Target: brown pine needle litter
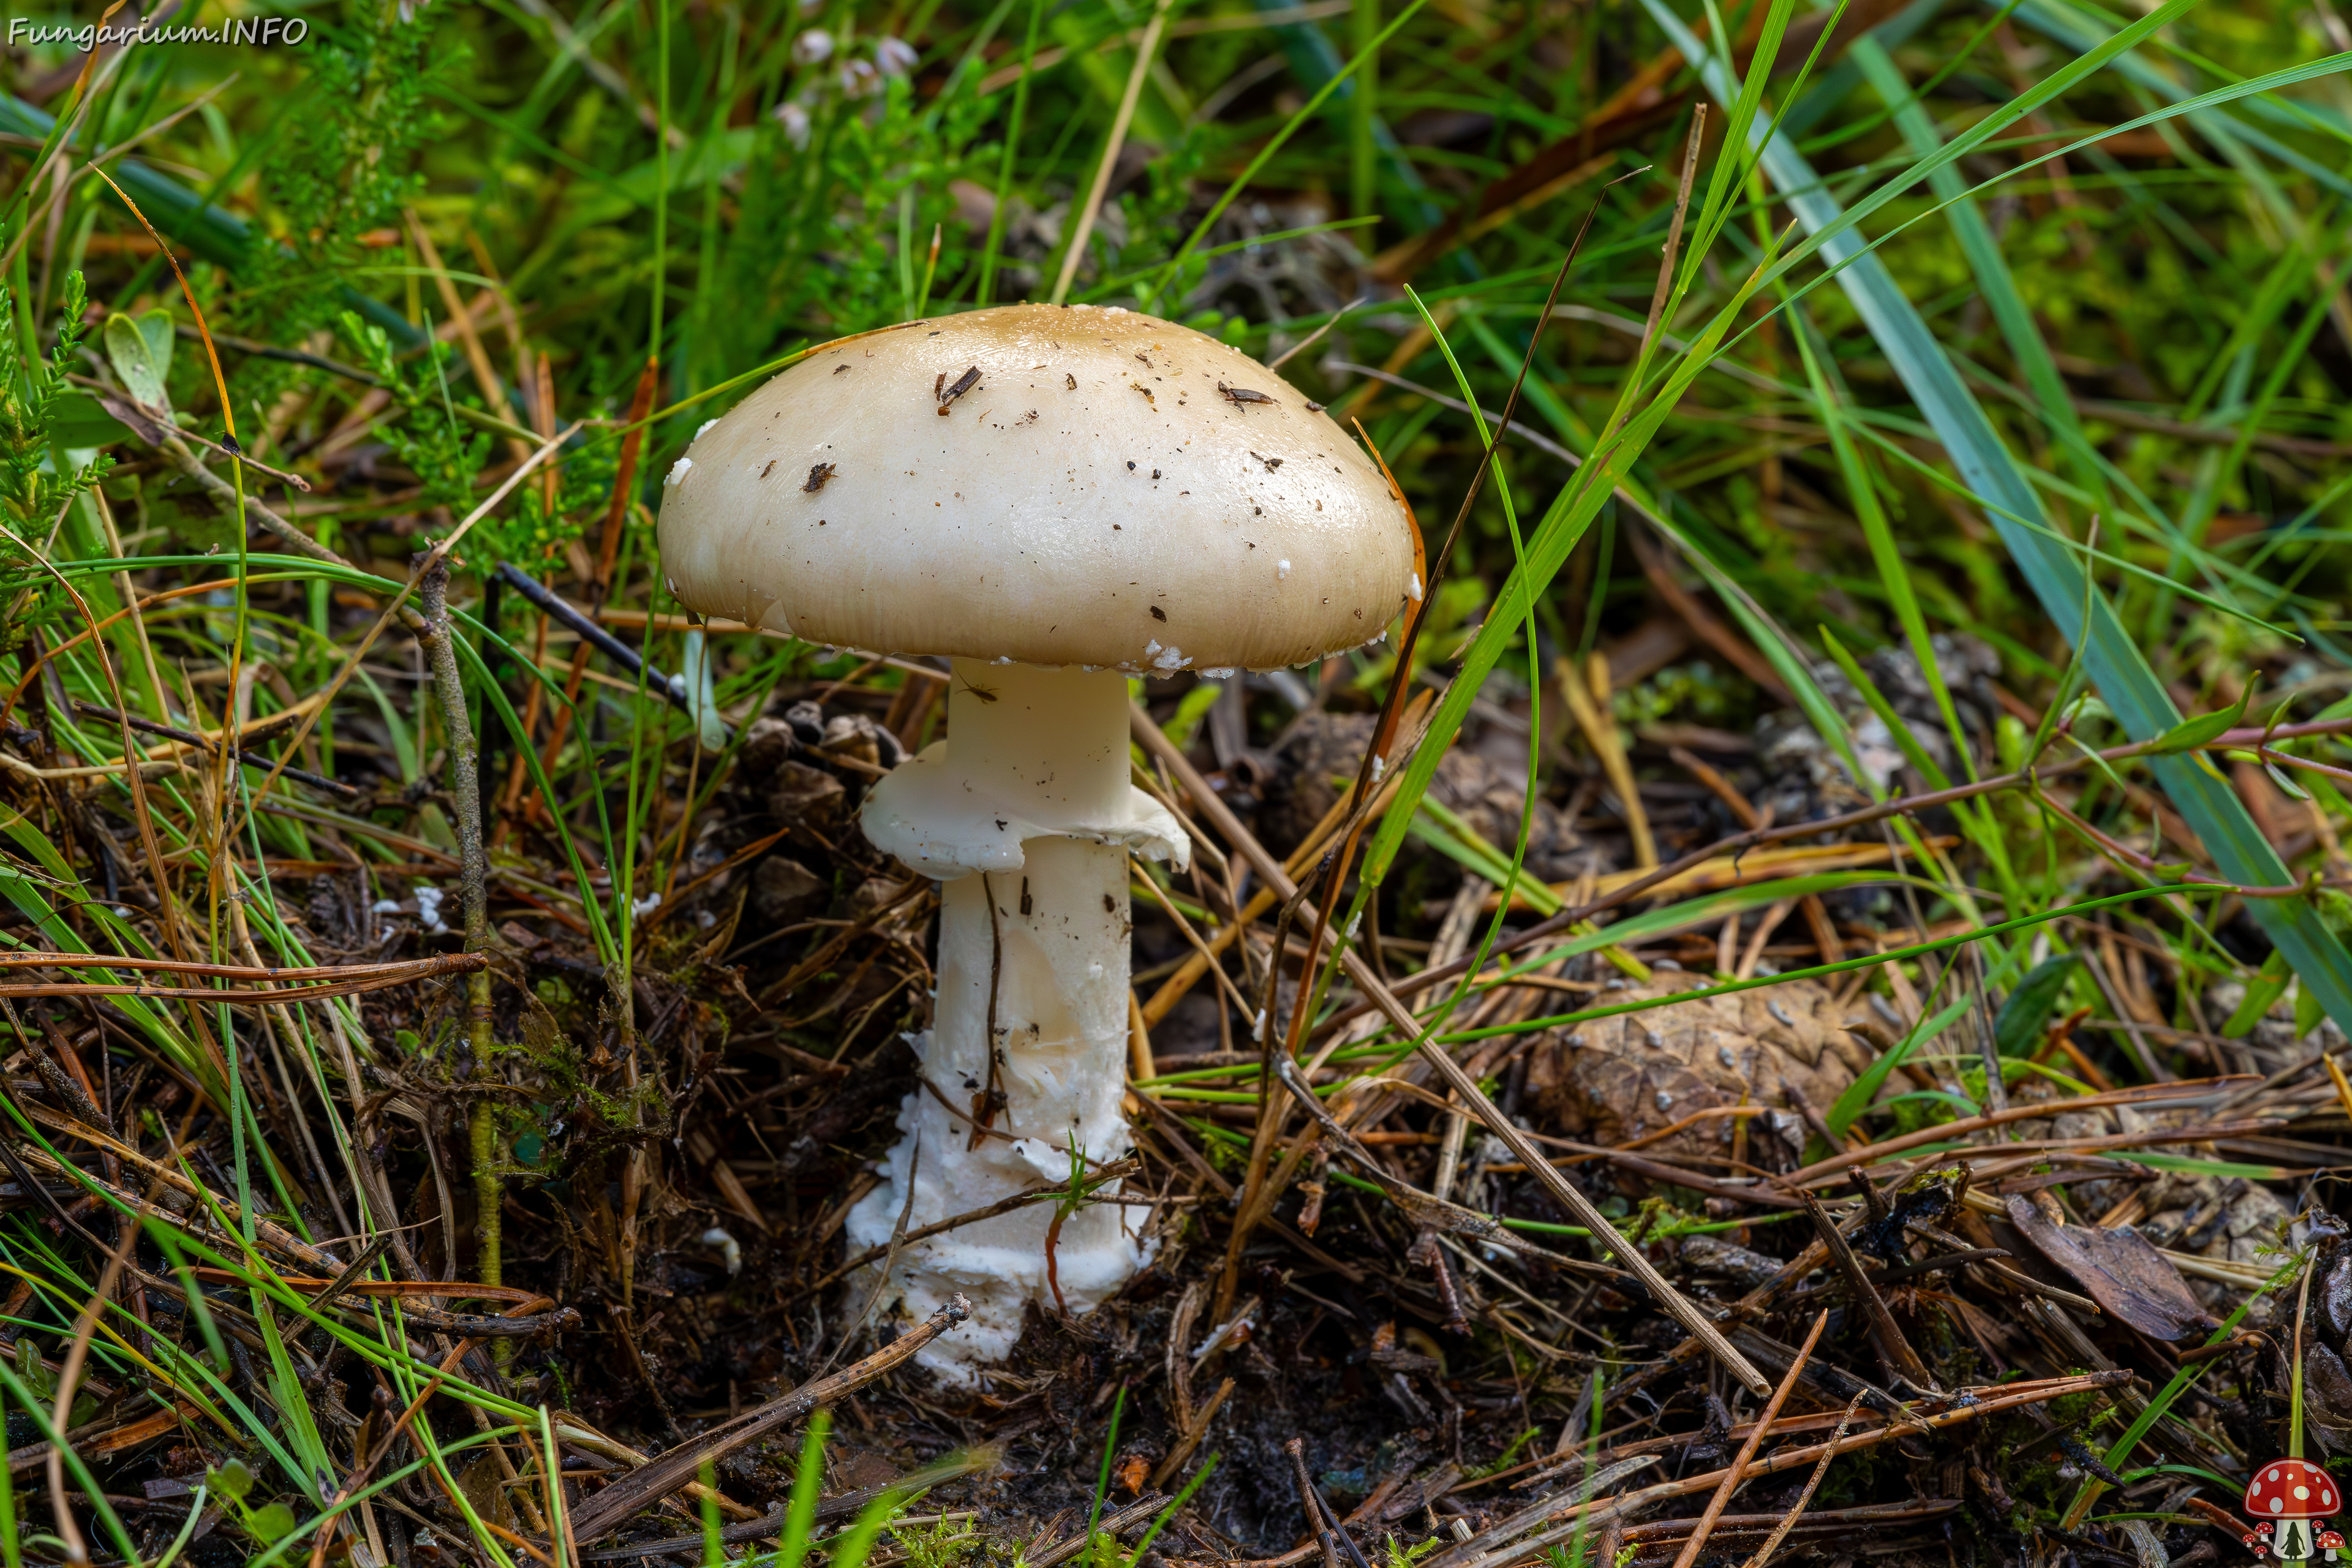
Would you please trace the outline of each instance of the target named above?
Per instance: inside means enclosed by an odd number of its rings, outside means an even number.
[[[184,17],[108,2],[103,18],[10,33],[0,115],[0,1379],[7,1563],[559,1567],[633,1561],[1122,1568],[2095,1568],[2230,1560],[2253,1466],[2352,1457],[2352,310],[2342,294],[2336,95],[2352,42],[2329,6],[2012,7],[1328,0],[1231,9],[1109,0],[474,8],[399,4]]]

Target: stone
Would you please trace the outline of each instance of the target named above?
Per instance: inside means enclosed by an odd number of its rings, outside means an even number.
[[[761,860],[754,870],[750,902],[751,912],[763,927],[776,928],[795,923],[819,914],[832,897],[829,884],[797,861],[779,854]]]
[[[780,825],[824,826],[841,814],[846,790],[841,781],[833,774],[801,763],[787,761],[778,768],[767,795],[770,813]]]

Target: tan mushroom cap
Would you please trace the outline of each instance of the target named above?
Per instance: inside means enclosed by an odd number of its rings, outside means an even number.
[[[661,559],[677,598],[693,609],[833,646],[1149,671],[1298,664],[1373,640],[1421,592],[1415,536],[1404,507],[1358,443],[1293,386],[1236,350],[1193,330],[1118,308],[1016,306],[919,322],[831,344],[771,381],[700,434],[666,479],[660,521]]]

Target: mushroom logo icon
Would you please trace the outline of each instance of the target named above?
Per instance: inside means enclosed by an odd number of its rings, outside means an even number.
[[[2327,1529],[2320,1531],[2317,1537],[2317,1544],[2326,1561],[2329,1563],[2339,1562],[2339,1554],[2346,1547],[2346,1538],[2335,1529]]]
[[[2256,1525],[2242,1537],[2242,1542],[2260,1564],[2267,1558],[2270,1549],[2270,1526],[2266,1523]]]
[[[2245,1511],[2258,1520],[2270,1521],[2274,1527],[2274,1552],[2282,1563],[2305,1562],[2315,1555],[2315,1521],[2333,1517],[2341,1502],[2334,1479],[2320,1468],[2298,1458],[2273,1460],[2258,1470],[2250,1482],[2244,1499]]]

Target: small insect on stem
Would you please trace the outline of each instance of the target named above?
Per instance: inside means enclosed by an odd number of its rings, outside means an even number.
[[[822,462],[812,466],[807,479],[803,488],[804,493],[814,493],[821,490],[835,474],[835,464],[829,462]]]
[[[1000,700],[996,689],[981,688],[966,680],[964,684],[963,689],[983,703],[992,703]]]
[[[1266,458],[1251,450],[1249,455],[1262,463],[1267,471],[1271,472],[1278,469],[1285,460],[1281,458]]]
[[[939,405],[937,412],[943,417],[949,416],[953,403],[973,388],[981,379],[981,372],[975,364],[963,373],[951,385],[946,384],[945,372],[935,381],[935,396]]]
[[[768,477],[780,459],[772,458],[761,468],[759,477],[763,479]]]
[[[1230,402],[1235,405],[1259,404],[1275,405],[1276,399],[1265,394],[1250,389],[1230,386],[1220,381],[1217,384],[1217,391]]]

